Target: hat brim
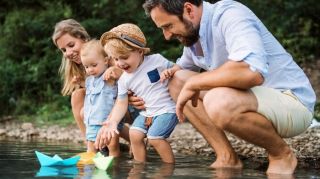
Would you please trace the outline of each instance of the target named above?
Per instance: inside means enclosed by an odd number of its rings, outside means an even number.
[[[112,32],[108,31],[110,32],[107,32],[103,33],[101,37],[100,38],[100,42],[103,47],[106,44],[107,40],[115,38],[116,39],[118,39],[135,48],[137,48],[143,50],[145,54],[150,52],[150,48],[143,47],[139,46],[136,44],[122,38],[117,35],[116,33]]]

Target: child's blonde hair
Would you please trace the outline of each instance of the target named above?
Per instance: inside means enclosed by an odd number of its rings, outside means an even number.
[[[99,40],[93,39],[83,44],[81,49],[80,52],[81,57],[83,56],[87,56],[90,52],[94,51],[98,54],[100,54],[104,57],[107,57],[107,55],[102,46]]]
[[[117,54],[125,57],[129,56],[129,53],[140,49],[133,47],[122,41],[114,38],[115,39],[110,39],[105,43],[104,48],[105,52],[110,56],[114,56],[114,54]]]
[[[75,76],[79,77],[80,81],[84,81],[86,76],[85,71],[82,65],[83,64],[78,64],[68,59],[66,59],[63,55],[62,59],[61,64],[59,68],[59,73],[63,82],[63,87],[61,91],[61,92],[64,96],[67,95],[71,95],[73,91],[74,91],[79,88],[79,85],[72,82],[74,77]],[[73,19],[67,19],[59,22],[55,25],[54,32],[52,36],[53,43],[57,46],[56,42],[59,38],[65,34],[68,34],[76,38],[81,39],[85,42],[89,40],[90,40],[90,36],[81,24],[76,21]]]

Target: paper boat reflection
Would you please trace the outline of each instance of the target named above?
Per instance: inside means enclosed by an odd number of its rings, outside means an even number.
[[[36,175],[36,177],[53,176],[57,176],[72,177],[72,178],[78,175],[79,172],[77,167],[76,166],[68,167],[61,167],[63,168],[55,167],[46,167],[42,166],[39,170]]]
[[[76,165],[80,158],[80,156],[75,156],[67,159],[63,159],[57,155],[55,155],[52,157],[49,156],[37,151],[35,151],[36,155],[41,166],[69,166]]]

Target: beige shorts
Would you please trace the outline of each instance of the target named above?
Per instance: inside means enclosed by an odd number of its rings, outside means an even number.
[[[263,115],[272,122],[276,130],[281,137],[292,137],[297,135],[305,131],[309,127],[311,123],[313,118],[313,114],[303,105],[293,93],[289,90],[281,92],[281,91],[265,87],[259,86],[251,89],[258,101],[258,107],[257,112]]]

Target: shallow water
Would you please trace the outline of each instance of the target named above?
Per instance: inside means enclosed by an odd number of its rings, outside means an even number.
[[[152,151],[148,151],[148,161],[146,165],[138,165],[132,163],[128,153],[124,153],[122,157],[115,161],[111,167],[106,171],[100,170],[91,165],[68,167],[40,167],[35,155],[34,151],[37,150],[50,155],[57,154],[64,158],[70,157],[85,150],[80,144],[31,141],[25,142],[18,140],[0,140],[0,179],[39,178],[75,178],[79,179],[102,178],[313,178],[320,178],[320,174],[319,169],[304,167],[298,167],[294,175],[286,176],[266,176],[265,172],[267,164],[248,159],[244,159],[244,169],[239,171],[227,169],[221,170],[215,170],[206,168],[214,160],[209,157],[191,156],[176,154],[176,165],[162,164],[157,154]]]

